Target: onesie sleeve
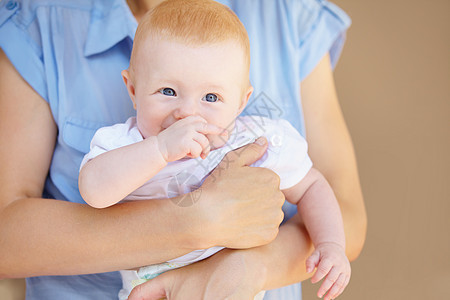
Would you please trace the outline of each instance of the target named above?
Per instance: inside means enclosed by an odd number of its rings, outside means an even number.
[[[31,9],[28,9],[27,1],[19,2],[15,0],[8,0],[4,1],[0,1],[0,47],[19,73],[36,92],[48,102],[48,96],[45,72],[42,55],[42,48],[40,44],[41,34],[39,27]]]
[[[329,53],[333,69],[336,65],[344,44],[347,30],[351,23],[351,19],[344,11],[334,4],[324,0],[302,0],[298,2],[300,6],[297,18],[297,27],[299,39],[300,61],[299,59],[300,80],[303,80],[316,66],[326,53]]]
[[[261,160],[261,164],[257,166],[269,168],[274,171],[280,178],[280,189],[283,190],[292,187],[303,179],[312,167],[312,162],[307,153],[308,148],[306,140],[299,133],[288,121],[280,119],[281,120],[274,120],[274,127],[266,131],[265,135],[269,142],[269,147],[265,156]]]
[[[93,159],[99,155],[109,151],[135,143],[139,142],[143,140],[142,136],[139,131],[135,125],[135,118],[129,118],[126,123],[122,123],[111,126],[103,127],[97,130],[92,139],[90,145],[90,150],[84,157],[82,161],[80,166],[80,170],[87,162]]]

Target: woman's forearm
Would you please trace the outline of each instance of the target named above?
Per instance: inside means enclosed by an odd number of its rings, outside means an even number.
[[[230,152],[226,157],[235,162],[217,170],[207,179],[199,190],[179,197],[194,197],[193,206],[176,206],[180,199],[151,200],[122,203],[103,209],[96,209],[86,205],[56,200],[36,198],[24,198],[16,200],[1,199],[8,204],[0,210],[0,277],[21,277],[43,275],[62,275],[104,272],[137,267],[165,261],[185,254],[195,249],[202,249],[218,245],[233,248],[245,248],[258,246],[269,243],[275,237],[282,218],[281,207],[284,199],[283,195],[278,189],[279,182],[277,176],[267,169],[245,167],[264,153],[265,147],[257,144],[250,144],[238,153]]]
[[[342,194],[339,191],[335,192],[338,198],[342,214],[346,243],[346,254],[349,260],[353,261],[357,259],[361,252],[365,243],[367,227],[367,217],[362,194],[358,186],[354,190],[349,192],[354,197],[359,200],[349,202],[345,201],[343,197],[338,197]]]
[[[164,261],[184,254],[198,248],[197,227],[190,208],[180,208],[174,205],[168,200],[142,201],[134,203],[119,204],[109,208],[100,210],[84,205],[55,200],[31,199],[16,200],[4,209],[0,216],[0,277],[25,277],[41,275],[65,275],[104,272],[135,267]],[[185,231],[187,226],[191,231]]]
[[[281,226],[276,239],[269,244],[259,247],[243,250],[242,251],[244,255],[251,262],[248,264],[256,266],[261,270],[260,274],[265,274],[265,278],[262,290],[268,290],[300,282],[307,279],[313,275],[306,272],[305,261],[313,251],[313,246],[306,229],[297,214]]]
[[[302,106],[304,112],[306,133],[308,144],[308,153],[317,169],[323,174],[331,186],[339,203],[343,219],[346,242],[346,252],[350,261],[356,259],[364,246],[367,224],[367,216],[360,184],[355,153],[351,137],[345,122],[336,92],[329,54],[326,54],[316,67],[301,83]]]
[[[279,234],[271,243],[261,246],[243,250],[225,249],[206,259],[185,267],[167,272],[135,288],[128,299],[155,299],[156,294],[160,298],[181,295],[183,299],[251,299],[260,291],[277,288],[307,279],[310,275],[305,272],[305,259],[312,251],[312,245],[308,237],[307,233],[297,215],[280,227]]]

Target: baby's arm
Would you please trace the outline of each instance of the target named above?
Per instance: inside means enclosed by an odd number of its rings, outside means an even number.
[[[312,168],[304,178],[299,183],[292,187],[283,191],[288,201],[297,205],[299,213],[303,220],[310,236],[315,247],[315,252],[306,260],[306,270],[311,273],[317,266],[317,270],[312,278],[312,282],[315,283],[326,277],[318,292],[318,296],[321,297],[329,290],[325,299],[333,299],[340,295],[348,283],[350,278],[350,264],[345,254],[345,238],[342,219],[340,209],[337,201],[331,188],[326,180],[318,170]]]
[[[79,177],[79,189],[84,200],[90,205],[97,208],[102,208],[110,206],[119,202],[154,176],[171,161],[177,160],[187,156],[191,157],[206,156],[209,152],[209,142],[205,134],[222,134],[224,130],[206,122],[203,118],[192,116],[178,121],[155,136],[151,136],[139,142],[112,150],[101,154],[87,162],[81,169]]]

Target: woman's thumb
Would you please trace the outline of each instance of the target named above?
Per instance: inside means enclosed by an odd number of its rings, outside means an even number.
[[[228,153],[222,162],[226,160],[228,165],[232,164],[239,167],[242,166],[249,166],[260,159],[263,156],[267,149],[268,145],[267,139],[264,137],[260,137],[252,143],[244,146]]]

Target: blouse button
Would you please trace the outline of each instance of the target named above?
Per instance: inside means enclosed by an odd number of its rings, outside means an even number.
[[[13,10],[15,7],[16,9],[17,3],[16,1],[11,0],[9,1],[8,1],[6,5],[6,9],[11,10]]]

